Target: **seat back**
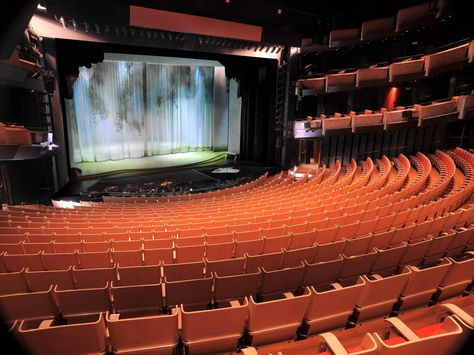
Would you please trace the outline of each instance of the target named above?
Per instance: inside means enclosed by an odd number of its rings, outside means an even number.
[[[298,266],[276,270],[271,270],[267,271],[264,267],[262,268],[263,272],[259,292],[261,295],[265,295],[290,291],[295,291],[301,284],[304,272],[305,266],[302,261]]]
[[[214,297],[217,302],[227,300],[242,299],[246,296],[255,295],[258,289],[261,278],[262,272],[260,269],[256,272],[252,273],[247,273],[236,275],[220,276],[218,273],[214,274],[215,278]]]
[[[296,336],[296,329],[300,326],[305,312],[308,306],[311,294],[309,289],[305,288],[304,293],[300,296],[295,296],[290,293],[284,294],[284,298],[258,303],[255,302],[254,298],[250,295],[249,304],[249,318],[247,326],[250,336],[253,336],[252,344],[257,345],[271,342],[279,340],[288,340]]]
[[[199,262],[194,262],[174,264],[163,264],[164,277],[166,277],[167,281],[176,281],[202,278],[203,276],[205,266],[203,261],[197,261]]]
[[[79,289],[71,290],[59,290],[57,286],[54,290],[54,295],[58,302],[59,308],[63,316],[96,314],[97,313],[111,311],[112,309],[112,304],[110,296],[109,284],[107,284],[101,288]]]
[[[317,288],[310,286],[311,296],[309,306],[305,313],[305,320],[309,327],[310,334],[314,334],[326,330],[333,328],[344,327],[356,304],[364,290],[366,283],[365,279],[359,277],[355,284],[344,287],[337,283],[324,286],[325,290],[317,291]]]
[[[372,275],[371,277],[364,275],[362,277],[366,283],[366,285],[357,302],[357,308],[359,315],[359,320],[368,319],[373,317],[389,315],[389,314],[406,284],[411,273],[410,269],[405,269],[402,273],[391,276],[383,277],[379,275]]]
[[[108,281],[110,285],[113,282],[117,283],[117,273],[115,267],[100,268],[92,269],[78,269],[75,267],[73,267],[73,271],[74,277],[76,283],[76,287],[80,289],[83,288],[96,288],[103,287]]]
[[[68,270],[39,271],[32,271],[26,270],[25,277],[31,290],[35,292],[48,290],[51,286],[57,285],[61,289],[75,289],[75,283],[73,278],[72,267],[70,266]]]
[[[405,266],[405,268],[409,268],[411,272],[410,276],[401,294],[403,302],[402,308],[405,309],[423,304],[427,304],[433,294],[451,266],[452,265],[451,261],[444,257],[439,264],[431,267],[421,268],[414,266]]]
[[[138,351],[146,349],[152,352],[171,354],[179,341],[178,322],[178,310],[174,308],[170,314],[161,314],[149,315],[138,317],[126,317],[121,314],[107,314],[106,318],[108,330],[110,334],[110,341],[113,352],[129,352]]]
[[[324,283],[333,282],[337,280],[344,263],[343,257],[339,254],[339,258],[329,261],[320,262],[312,264],[305,262],[305,270],[302,282],[303,285],[318,285]]]
[[[111,291],[114,301],[114,313],[125,313],[129,312],[133,313],[140,312],[144,313],[147,312],[158,312],[162,309],[163,305],[162,287],[161,283],[157,284],[122,286],[118,286],[113,283],[112,282]]]
[[[189,312],[185,310],[185,306],[181,306],[182,326],[182,330],[181,334],[184,345],[188,348],[190,353],[210,353],[235,351],[238,339],[242,336],[248,315],[248,301],[245,297],[243,302],[233,301],[230,302],[230,307],[224,307],[216,309]]]
[[[119,282],[117,283],[121,286],[124,286],[146,284],[159,284],[161,281],[161,270],[159,266],[142,266],[118,267]]]
[[[49,290],[40,292],[24,293],[0,296],[0,309],[3,320],[7,322],[16,320],[39,319],[52,318],[59,312],[52,296],[53,290],[52,285]]]
[[[102,354],[106,352],[107,348],[107,339],[105,323],[102,314],[93,315],[90,320],[84,322],[67,325],[52,325],[50,320],[44,321],[40,323],[29,321],[22,321],[19,326],[18,331],[19,338],[23,341],[26,346],[32,353],[40,355],[59,354],[72,354],[76,355],[85,354]]]
[[[226,276],[235,275],[243,273],[246,261],[246,257],[237,258],[233,259],[212,261],[206,259],[206,275],[210,275],[213,273],[217,274],[221,276]]]
[[[182,304],[187,305],[201,305],[206,306],[212,302],[212,291],[213,279],[211,276],[198,279],[194,279],[179,281],[168,281],[165,275],[166,303],[168,307]]]
[[[257,272],[259,268],[265,268],[268,270],[275,270],[280,268],[282,261],[283,256],[283,252],[279,252],[266,254],[256,255],[246,255],[247,260],[245,268],[246,272],[252,273]]]

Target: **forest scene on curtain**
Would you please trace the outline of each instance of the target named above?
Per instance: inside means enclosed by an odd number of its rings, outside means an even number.
[[[139,158],[165,154],[212,150],[212,133],[214,110],[214,68],[209,66],[191,66],[119,61],[105,61],[89,68],[81,67],[78,79],[74,82],[74,95],[72,100],[66,100],[66,109],[68,133],[72,153],[73,163]]]

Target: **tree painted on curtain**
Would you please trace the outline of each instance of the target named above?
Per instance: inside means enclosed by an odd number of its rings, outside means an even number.
[[[121,61],[105,61],[89,68],[81,67],[79,76],[74,85],[74,98],[66,101],[68,133],[74,163],[138,158],[162,154],[181,153],[193,151],[213,150],[212,133],[214,110],[214,71],[213,67],[199,66],[189,66]]]

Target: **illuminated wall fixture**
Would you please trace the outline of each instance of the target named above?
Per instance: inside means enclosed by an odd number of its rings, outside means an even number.
[[[283,10],[280,8],[277,9],[277,14],[280,15],[283,13]]]
[[[398,99],[399,91],[400,90],[396,87],[391,87],[388,92],[385,99],[384,106],[386,109],[390,111],[393,110]]]

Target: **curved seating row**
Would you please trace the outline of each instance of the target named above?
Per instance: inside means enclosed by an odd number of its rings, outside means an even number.
[[[320,129],[322,135],[338,134],[351,132],[356,133],[371,130],[387,131],[395,129],[403,125],[422,126],[437,124],[439,122],[450,122],[454,120],[473,118],[474,104],[474,94],[457,96],[449,100],[444,100],[424,105],[415,104],[411,107],[406,108],[401,106],[389,111],[383,108],[378,111],[366,110],[361,113],[350,112],[349,114],[342,115],[336,112],[333,117],[327,117],[323,114],[318,118],[308,117],[306,121],[294,121],[294,134],[295,138],[307,136],[307,132],[316,132]]]
[[[78,212],[74,214],[66,214],[64,213],[60,214],[62,218],[54,220],[56,213],[51,217],[47,217],[50,219],[44,219],[44,217],[38,217],[41,219],[37,222],[38,228],[45,224],[47,228],[48,227],[52,227],[51,222],[57,222],[58,224],[68,222],[68,219],[72,219],[77,217],[77,224],[68,224],[68,226],[73,227],[78,227],[81,222],[83,226],[87,222],[86,218],[91,221],[96,221],[100,224],[96,225],[96,226],[100,228],[106,228],[111,226],[111,221],[114,220],[113,225],[119,225],[121,218],[123,223],[129,223],[129,219],[136,217],[132,214],[133,210],[126,212],[130,212],[127,219],[124,219],[121,214],[119,216],[115,216],[112,209],[107,208],[107,216],[108,221],[102,221],[105,222],[101,224],[100,219],[104,220],[105,216],[104,212],[100,210],[93,210],[90,214],[88,210],[83,216],[82,212]],[[265,208],[261,208],[258,210],[261,214],[250,218],[246,220],[241,218],[239,222],[243,225],[247,223],[254,222],[258,219],[259,221],[278,220],[286,215],[288,218],[288,212],[291,212],[291,214],[297,214],[300,216],[304,215],[304,208],[308,209],[309,204],[310,205],[309,201],[305,204],[305,200],[309,200],[308,195],[295,200],[293,197],[293,207],[290,203],[282,202],[282,197],[279,197],[278,201],[280,201],[279,209],[286,208],[286,213],[282,212],[277,215],[274,210],[270,211],[273,213],[265,215],[264,213],[267,211]],[[204,218],[200,219],[192,218],[191,217],[188,223],[183,223],[183,221],[178,225],[170,223],[166,227],[170,230],[175,230],[180,227],[184,230],[194,226],[199,227],[199,223],[202,224],[210,219],[212,223],[216,224],[220,223],[225,225],[226,223],[230,225],[234,224],[232,219],[232,215],[212,216],[212,209],[210,212],[211,216],[206,219]],[[331,197],[331,195],[324,195],[324,189],[321,195],[325,197],[327,201],[326,202],[332,203],[334,207],[329,206],[316,202],[311,203],[312,206],[317,207],[324,211],[328,211],[335,208],[340,207],[341,203],[340,201],[338,206],[336,203],[341,197],[338,190],[334,197]],[[29,230],[25,229],[21,230],[21,226],[20,229],[3,229],[2,233],[14,232],[16,231],[20,233],[28,232],[35,233],[41,233],[47,230],[44,229],[42,230]],[[367,187],[360,189],[356,195],[346,199],[346,203],[353,202],[354,197],[358,194],[365,193],[365,190],[372,190],[372,186],[367,186]],[[146,209],[149,205],[141,206],[140,211],[142,218],[147,218],[144,216],[146,213]],[[13,221],[7,220],[7,225],[13,225],[11,222],[15,223],[20,224],[21,220]],[[155,223],[151,225],[154,226],[156,230],[160,230],[160,223]],[[147,225],[146,220],[142,225],[142,227],[150,229],[150,224]],[[85,232],[83,228],[84,234],[89,234],[94,233],[90,230],[85,230]],[[377,190],[377,193],[382,194],[386,192],[386,189],[382,190]],[[75,232],[72,228],[67,231],[71,233]],[[155,214],[147,216],[150,220]],[[260,203],[263,201],[259,200],[254,203]],[[294,211],[292,210],[298,207],[298,211]],[[402,156],[407,163],[403,163],[409,165],[406,159]],[[15,218],[10,215],[6,218]],[[10,213],[14,214],[14,211],[7,211]],[[233,203],[235,209],[239,209]],[[319,186],[313,185],[316,189]],[[366,182],[366,180],[362,180],[362,183]],[[353,208],[355,208],[355,204],[352,204]],[[32,224],[28,223],[28,226],[32,226]],[[101,211],[104,215],[104,216],[101,216]],[[321,217],[320,213],[317,217]],[[45,222],[49,222],[47,226]],[[54,230],[50,230],[50,232],[54,232]],[[35,217],[27,217],[30,218],[37,218]],[[249,208],[248,204],[246,208]],[[192,212],[189,209],[188,212]],[[113,232],[110,229],[109,232]],[[4,222],[3,225],[6,225]],[[310,182],[308,185],[312,183]],[[232,210],[236,212],[238,211]],[[24,213],[23,211],[20,213]]]
[[[156,265],[161,262],[170,263],[181,263],[199,261],[205,257],[209,260],[222,260],[242,257],[246,255],[263,255],[287,250],[291,251],[303,248],[312,248],[321,254],[324,249],[333,250],[332,256],[336,256],[335,252],[352,255],[375,248],[386,248],[405,243],[412,243],[431,237],[436,239],[449,234],[463,242],[457,242],[456,247],[469,246],[472,242],[469,237],[472,227],[467,224],[473,213],[473,207],[435,219],[431,219],[418,223],[408,223],[394,227],[386,223],[395,221],[394,214],[388,220],[377,218],[368,224],[358,222],[342,226],[338,226],[322,229],[310,229],[306,231],[285,233],[287,226],[266,230],[242,232],[209,237],[204,236],[187,238],[145,239],[116,241],[107,240],[86,242],[80,241],[61,243],[52,242],[46,243],[29,243],[25,242],[0,244],[0,270],[4,272],[20,271],[24,265],[35,271],[66,269],[73,265],[82,268],[108,266],[118,263],[125,266],[140,265]]]
[[[389,65],[373,65],[369,67],[355,70],[341,70],[337,73],[322,75],[312,78],[298,80],[297,84],[303,96],[316,94],[355,90],[357,88],[380,86],[399,82],[424,78],[457,68],[471,64],[474,58],[474,40],[465,40],[462,44],[456,43],[451,46],[452,48],[441,50],[432,54],[409,57],[403,60],[394,62]]]
[[[35,353],[169,353],[181,342],[190,354],[234,350],[244,345],[261,345],[305,336],[361,323],[366,324],[376,317],[399,315],[401,320],[411,309],[471,292],[474,266],[474,206],[472,202],[474,157],[467,151],[457,149],[446,153],[438,151],[428,157],[420,153],[410,159],[402,155],[391,161],[385,157],[375,163],[369,158],[358,166],[353,160],[345,168],[338,162],[329,169],[314,169],[314,175],[305,172],[300,180],[289,174],[261,178],[259,186],[191,200],[184,195],[171,201],[97,204],[66,210],[45,207],[37,210],[13,208],[0,212],[0,305],[14,333]],[[203,203],[210,204],[209,216],[195,215]],[[407,340],[405,346],[420,342],[417,336]],[[82,340],[80,345],[72,346],[74,336]],[[445,325],[453,327],[457,320]]]
[[[363,41],[371,40],[379,38],[385,38],[391,35],[406,31],[412,28],[416,28],[443,17],[447,14],[446,9],[446,4],[441,0],[436,2],[427,2],[401,9],[393,16],[366,21],[362,23],[360,28],[337,29],[330,32],[329,43],[329,47],[335,47],[354,44]]]
[[[472,252],[474,246],[472,234],[474,230],[470,228],[457,232],[448,233],[438,238],[427,237],[414,241],[403,242],[387,247],[370,247],[339,243],[289,250],[257,255],[245,255],[231,259],[214,260],[204,259],[175,264],[158,261],[144,265],[140,263],[123,263],[111,264],[110,255],[106,253],[79,254],[80,265],[58,264],[47,270],[36,268],[34,264],[25,262],[9,272],[0,273],[0,294],[4,295],[25,292],[45,291],[52,284],[58,284],[62,289],[83,288],[114,281],[120,284],[159,283],[162,279],[168,282],[183,281],[189,279],[201,279],[209,285],[209,278],[215,277],[219,284],[214,284],[214,291],[221,295],[226,292],[233,297],[241,297],[251,294],[267,294],[295,290],[300,286],[317,285],[335,281],[348,282],[352,281],[362,274],[374,273],[385,276],[395,273],[406,265],[418,266],[422,267],[431,265],[443,257],[454,257]],[[250,292],[246,293],[235,289],[239,284],[243,286],[248,281],[250,286],[243,287]],[[230,289],[226,291],[226,287],[220,287],[227,282]],[[226,299],[216,295],[215,301]]]
[[[349,212],[354,211],[354,207],[361,211],[351,215],[343,212],[344,210],[336,210],[337,214],[327,210],[322,213],[314,214],[310,217],[308,217],[312,210],[305,212],[295,219],[278,220],[278,224],[274,221],[273,228],[264,228],[260,230],[263,227],[269,227],[272,225],[266,222],[257,224],[243,223],[242,228],[236,231],[237,225],[233,227],[229,226],[219,229],[219,233],[234,233],[255,231],[253,239],[257,239],[263,236],[275,237],[279,235],[283,237],[288,232],[306,231],[316,228],[321,230],[325,228],[331,228],[337,224],[341,227],[345,225],[359,222],[367,222],[368,225],[372,224],[374,228],[368,228],[366,232],[381,230],[375,226],[377,221],[372,218],[380,211],[380,207],[366,211],[367,202],[364,204],[352,205],[345,211]],[[18,242],[22,240],[27,240],[31,242],[48,242],[52,240],[67,242],[78,242],[81,240],[104,240],[104,238],[124,240],[124,237],[119,238],[117,233],[126,233],[127,229],[118,230],[112,229],[101,229],[96,232],[109,232],[98,236],[93,229],[83,229],[81,234],[70,234],[68,239],[61,239],[62,234],[77,232],[77,230],[69,229],[56,230],[38,229],[27,230],[19,228],[6,229],[11,232],[18,231],[23,234],[26,230],[31,233],[25,237],[8,234],[3,236],[5,241],[14,242]],[[169,239],[173,236],[181,236],[183,244],[186,242],[185,237],[195,237],[194,242],[196,245],[202,232],[199,229],[191,230],[154,231],[152,236],[149,234],[154,227],[146,227],[140,226],[132,231],[134,239],[142,237],[143,238]],[[433,217],[417,213],[422,210],[434,211],[430,205],[426,205],[418,209],[416,213],[411,213],[407,208],[403,214],[394,216],[397,204],[388,205],[383,211],[388,212],[389,216],[388,221],[392,216],[396,221],[395,226],[406,224],[412,221],[423,221],[428,217]],[[399,202],[403,203],[401,207],[405,208],[421,204],[420,195],[414,198],[411,203],[409,198]],[[437,194],[445,187],[445,183],[439,186],[433,185],[426,198],[432,199],[437,196],[433,192]],[[289,223],[297,221],[300,222],[305,220],[310,219],[309,223],[305,223],[293,225]],[[371,199],[371,202],[377,202],[383,206],[383,200]],[[54,231],[59,232],[55,237],[51,237]],[[395,195],[401,195],[404,190],[395,193]],[[384,200],[392,196],[384,194]],[[327,215],[335,215],[329,219]],[[131,238],[132,234],[128,234],[127,238]],[[423,179],[418,182],[423,183]],[[412,191],[407,188],[406,191]],[[282,229],[285,224],[286,228]]]
[[[247,296],[233,295],[228,300],[219,300],[219,308],[193,311],[197,301],[210,302],[211,287],[203,287],[207,278],[164,282],[164,294],[159,274],[148,269],[148,278],[139,277],[138,283],[124,280],[107,282],[102,287],[64,290],[57,286],[42,291],[0,296],[0,304],[7,320],[18,325],[17,331],[29,347],[39,346],[41,334],[52,339],[66,333],[70,339],[73,333],[88,343],[71,352],[84,351],[83,347],[95,346],[95,352],[105,352],[105,325],[101,314],[106,312],[106,323],[111,335],[111,347],[117,351],[123,350],[138,351],[144,342],[169,351],[178,343],[178,316],[182,317],[181,334],[184,344],[191,348],[217,349],[230,351],[238,347],[237,342],[246,328],[248,335],[246,345],[259,345],[295,338],[298,329],[306,334],[316,334],[326,330],[343,327],[349,322],[359,322],[375,316],[389,315],[391,311],[399,312],[416,306],[438,301],[445,290],[455,295],[462,293],[472,283],[474,255],[470,253],[458,260],[447,258],[430,267],[405,266],[399,273],[384,277],[377,274],[358,276],[354,282],[336,283],[305,287],[298,293],[287,291],[278,297],[260,302],[255,294]],[[141,330],[153,325],[159,330],[166,326],[167,341],[153,333],[143,334]],[[185,329],[193,318],[196,324],[207,324],[201,331],[194,330],[196,339],[191,338],[192,329]],[[220,317],[229,318],[228,322],[234,324],[233,333],[219,327]],[[54,343],[54,350],[72,347],[62,339]],[[137,280],[137,272],[126,268],[119,272]],[[51,346],[46,346],[34,350],[39,353],[47,353]],[[168,313],[162,314],[163,307],[172,308]],[[207,292],[209,298],[198,297]],[[85,328],[84,332],[75,325]],[[151,280],[155,283],[143,283]],[[227,292],[233,288],[226,287]]]
[[[362,324],[358,327],[335,332],[328,332],[297,342],[272,344],[258,347],[249,347],[242,349],[242,353],[248,355],[279,353],[291,355],[328,354],[336,355],[357,354],[391,354],[400,355],[410,353],[426,353],[443,355],[450,353],[457,353],[464,345],[464,351],[470,349],[465,344],[472,336],[474,329],[474,295],[466,297],[449,300],[449,302],[418,310],[408,312],[399,316],[376,320]]]

